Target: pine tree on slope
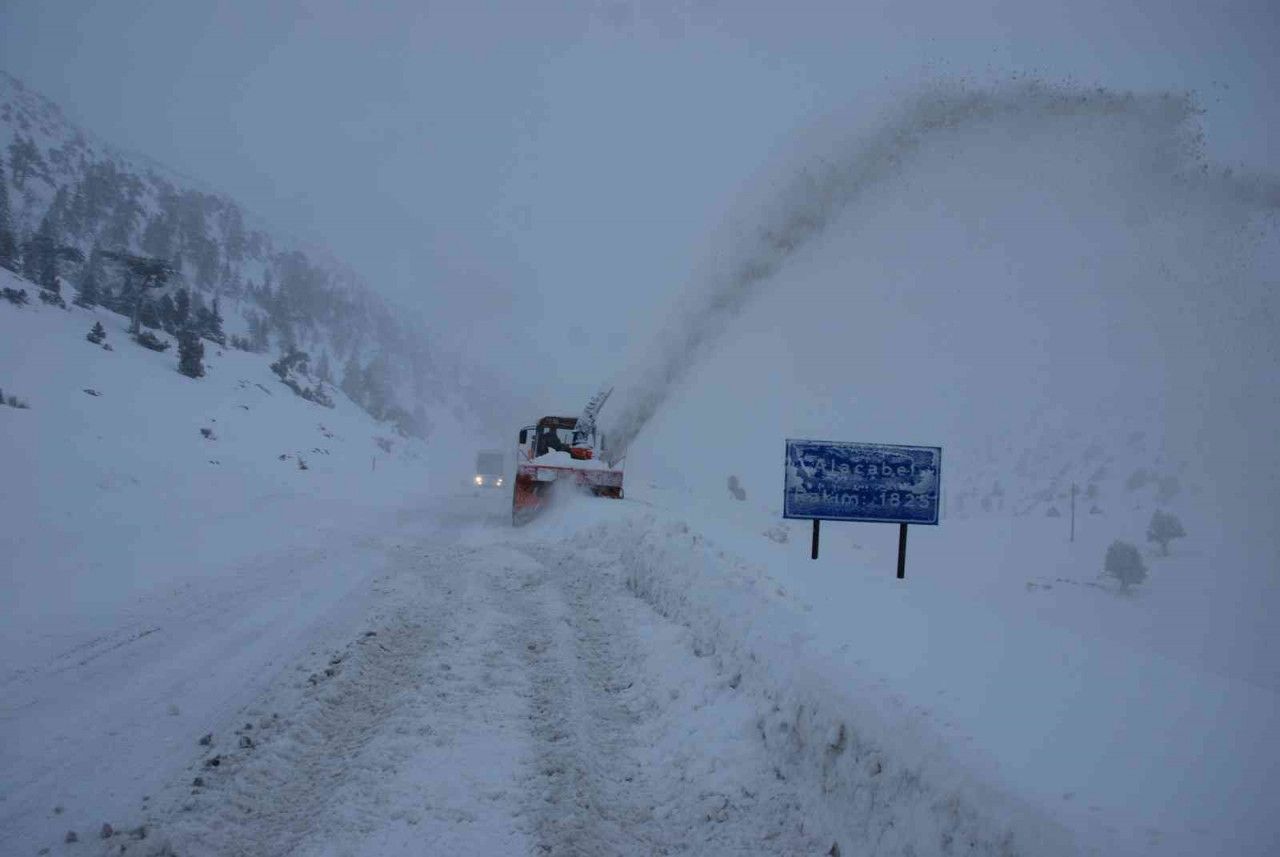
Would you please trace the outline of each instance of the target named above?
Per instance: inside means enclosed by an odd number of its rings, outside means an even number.
[[[17,272],[17,242],[13,231],[8,199],[7,183],[4,168],[3,159],[0,157],[0,267]]]
[[[100,288],[102,276],[101,251],[99,247],[95,244],[84,266],[82,267],[74,301],[76,305],[85,308],[90,308],[99,304],[102,299]]]
[[[180,330],[186,327],[190,324],[191,315],[190,313],[191,305],[190,294],[185,288],[177,290],[174,301],[175,310],[173,321],[176,330]]]
[[[1168,556],[1168,544],[1171,540],[1185,536],[1186,532],[1180,521],[1175,515],[1156,509],[1147,529],[1147,540],[1159,544],[1163,556]]]
[[[1106,553],[1104,564],[1104,571],[1120,583],[1122,591],[1127,593],[1131,587],[1144,581],[1147,576],[1147,570],[1138,549],[1132,544],[1116,540],[1109,547]]]
[[[203,365],[204,347],[199,337],[192,330],[185,330],[179,335],[178,344],[179,372],[187,377],[196,378],[204,377],[205,372]]]
[[[219,298],[215,295],[209,314],[209,321],[203,335],[207,338],[219,345],[225,345],[226,341],[226,336],[223,327],[223,317],[220,310],[220,303]]]

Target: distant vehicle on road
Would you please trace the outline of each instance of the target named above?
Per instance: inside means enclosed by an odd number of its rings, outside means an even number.
[[[504,486],[505,462],[503,453],[499,451],[481,451],[477,453],[474,480],[474,486],[483,487],[500,488]]]

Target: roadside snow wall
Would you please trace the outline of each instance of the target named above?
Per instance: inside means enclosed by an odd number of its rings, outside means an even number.
[[[779,777],[802,783],[821,816],[804,822],[835,833],[836,853],[847,855],[1055,855],[1076,853],[1076,846],[1065,829],[973,776],[974,760],[962,763],[884,688],[830,662],[831,653],[815,650],[803,628],[802,609],[763,568],[724,552],[679,518],[661,511],[633,514],[579,504],[573,517],[605,518],[583,529],[570,525],[565,534],[578,545],[615,551],[623,563],[629,588],[662,615],[690,629],[695,656],[713,658],[722,683],[708,692],[707,705],[715,705],[715,695],[747,696],[757,714],[753,727],[768,750]]]

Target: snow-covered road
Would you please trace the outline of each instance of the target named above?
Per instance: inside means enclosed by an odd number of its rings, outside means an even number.
[[[384,599],[369,615],[369,628],[327,658],[305,688],[274,688],[252,708],[251,748],[239,748],[239,735],[220,736],[211,751],[230,745],[193,795],[178,796],[151,824],[180,854],[500,854],[819,853],[820,836],[806,826],[799,799],[748,737],[749,711],[722,719],[717,748],[680,746],[681,685],[715,682],[681,630],[630,595],[616,559],[604,553],[571,550],[538,540],[535,533],[485,528],[453,541],[431,540],[398,548],[398,562],[377,584]],[[730,781],[709,781],[697,767],[730,766]]]
[[[1138,824],[1105,800],[1124,768],[1105,767],[1081,790],[1039,800],[1023,782],[1065,783],[1066,763],[1043,755],[1020,781],[1010,762],[1026,757],[965,721],[963,703],[988,700],[977,720],[1008,704],[1034,714],[1030,697],[1007,702],[983,664],[1000,664],[1000,680],[1055,686],[1041,668],[1065,651],[1049,629],[1014,626],[1027,666],[997,639],[982,657],[912,656],[924,689],[911,698],[866,663],[880,651],[871,631],[892,621],[901,640],[928,640],[929,627],[909,607],[930,596],[946,600],[930,617],[958,614],[951,636],[974,646],[990,623],[947,594],[867,585],[835,604],[797,595],[784,563],[758,561],[796,546],[745,529],[738,535],[667,505],[658,491],[617,503],[573,497],[523,528],[512,529],[506,492],[462,493],[361,509],[317,498],[292,511],[320,525],[289,529],[264,554],[257,540],[219,573],[189,578],[172,590],[139,591],[107,633],[50,627],[59,644],[36,647],[0,675],[0,853],[191,855],[616,854],[1165,854],[1252,853],[1238,844],[1266,841],[1273,831],[1243,802],[1233,827],[1215,805],[1180,828]],[[1237,760],[1221,753],[1200,763],[1221,782],[1272,782],[1268,753]],[[1087,736],[1113,730],[1105,724],[1057,750],[1065,757],[1155,759],[1145,745],[1095,747]],[[1258,693],[1240,703],[1236,735],[1263,736],[1274,708]],[[1148,744],[1184,734],[1206,743],[1215,736],[1185,718],[1154,731]],[[1162,700],[1178,679],[1146,669]],[[1014,722],[1050,734],[1043,716]]]
[[[320,567],[347,567],[347,576],[323,574],[329,596],[302,610],[296,574],[240,576],[240,589],[182,598],[192,607],[165,623],[169,639],[147,647],[147,635],[95,647],[101,653],[58,681],[42,673],[9,677],[10,688],[52,712],[45,729],[33,729],[5,750],[26,780],[12,783],[2,809],[15,853],[70,853],[219,854],[815,854],[829,852],[834,840],[814,825],[802,791],[769,761],[748,705],[709,705],[705,691],[731,682],[685,630],[633,595],[617,556],[508,526],[505,493],[432,501],[359,538],[338,563],[323,549],[309,556]],[[216,692],[155,717],[183,684],[204,682]],[[75,708],[72,697],[111,700]],[[106,841],[98,838],[104,821],[116,832]],[[62,841],[73,828],[81,842]]]

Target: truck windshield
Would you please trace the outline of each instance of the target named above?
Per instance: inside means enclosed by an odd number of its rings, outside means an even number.
[[[537,447],[535,451],[535,457],[539,457],[553,451],[568,451],[572,444],[573,430],[565,428],[552,428],[544,425],[539,431]]]
[[[502,475],[503,471],[503,457],[501,453],[497,452],[482,452],[477,454],[476,467],[476,473],[482,475],[491,475],[495,476]]]

